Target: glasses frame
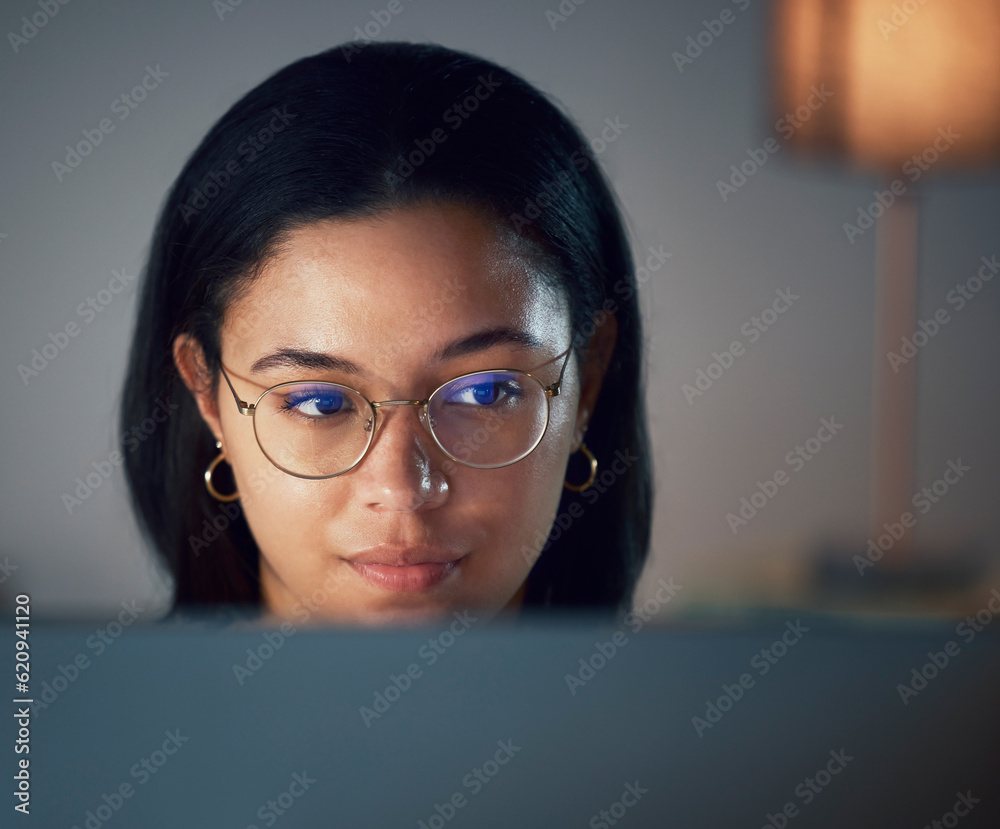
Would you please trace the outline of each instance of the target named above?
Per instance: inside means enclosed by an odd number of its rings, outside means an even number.
[[[327,475],[306,475],[294,472],[284,467],[268,454],[260,442],[255,419],[254,424],[255,439],[262,453],[276,468],[294,477],[310,480],[322,480],[340,476],[356,468],[366,458],[379,427],[378,411],[381,407],[399,405],[419,407],[420,421],[435,443],[448,458],[455,462],[471,468],[486,469],[502,468],[521,461],[537,448],[547,431],[551,412],[551,398],[559,395],[572,349],[572,345],[563,352],[531,370],[536,371],[562,358],[563,364],[558,378],[554,383],[546,385],[529,371],[510,368],[489,368],[466,373],[441,383],[427,398],[420,400],[398,400],[372,401],[360,391],[340,383],[304,380],[290,381],[271,386],[259,395],[255,402],[249,404],[238,395],[221,361],[220,369],[233,395],[238,410],[241,415],[253,417],[261,400],[270,393],[284,387],[306,384],[318,386],[334,386],[349,390],[368,403],[372,413],[366,446],[356,461],[343,471]],[[515,459],[501,464],[482,465],[463,460],[450,453],[441,443],[434,431],[429,412],[429,403],[444,387],[456,381],[484,373],[514,373],[528,377],[542,388],[546,402],[546,417],[545,424],[537,440],[525,452]]]

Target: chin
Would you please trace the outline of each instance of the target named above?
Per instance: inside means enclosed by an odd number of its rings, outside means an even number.
[[[347,624],[373,628],[384,627],[431,627],[445,625],[452,621],[454,614],[470,610],[465,606],[461,610],[450,605],[430,604],[419,605],[415,604],[398,604],[396,605],[385,605],[360,610],[348,620],[343,621]],[[487,613],[477,609],[469,612],[479,621],[483,621],[495,614],[495,611]]]

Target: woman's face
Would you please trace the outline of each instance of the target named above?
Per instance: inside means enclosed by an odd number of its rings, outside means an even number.
[[[479,621],[520,603],[521,589],[556,515],[569,455],[579,446],[613,342],[613,326],[603,326],[598,360],[587,359],[583,376],[574,354],[569,357],[560,395],[551,398],[548,427],[539,445],[523,460],[502,468],[476,469],[452,461],[436,444],[413,406],[380,407],[376,432],[364,460],[343,475],[320,480],[296,478],[274,467],[258,447],[252,418],[240,414],[224,379],[213,398],[198,379],[199,352],[185,336],[174,345],[177,363],[232,467],[245,516],[261,552],[260,568],[264,601],[271,613],[297,621],[327,621],[368,624],[422,622],[468,610]],[[529,371],[547,385],[556,381],[572,336],[565,299],[542,285],[528,258],[503,240],[485,214],[452,203],[409,207],[358,220],[317,222],[292,231],[278,253],[227,311],[221,331],[222,359],[237,394],[249,403],[274,384],[295,381],[327,381],[349,386],[373,401],[426,399],[440,384],[467,373],[497,367]]]

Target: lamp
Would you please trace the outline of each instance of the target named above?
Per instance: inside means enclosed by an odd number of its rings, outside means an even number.
[[[873,365],[871,488],[871,526],[873,540],[910,511],[914,484],[915,382],[916,297],[918,200],[914,186],[927,175],[997,162],[1000,150],[1000,3],[990,0],[775,0],[772,6],[772,99],[776,113],[792,112],[806,101],[812,88],[826,84],[833,96],[787,139],[789,150],[803,157],[831,160],[881,177],[880,185],[843,227],[849,242],[873,228],[876,235],[875,341]],[[885,558],[899,560],[910,546],[909,533],[892,544]],[[911,357],[900,351],[909,338]]]

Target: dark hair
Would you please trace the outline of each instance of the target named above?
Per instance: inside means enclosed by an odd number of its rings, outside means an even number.
[[[204,469],[217,453],[213,437],[173,363],[172,341],[187,332],[201,344],[215,384],[219,381],[220,325],[225,309],[291,229],[324,218],[352,218],[428,200],[455,201],[486,209],[506,228],[531,241],[550,265],[541,276],[567,297],[578,358],[603,313],[616,314],[618,341],[585,439],[606,473],[602,484],[578,494],[564,489],[557,520],[529,577],[524,608],[546,606],[622,612],[629,604],[649,550],[653,482],[644,407],[641,323],[632,261],[618,206],[585,138],[547,97],[512,72],[474,56],[435,45],[386,42],[339,46],[288,65],[244,96],[210,130],[179,175],[160,214],[144,279],[120,414],[127,479],[142,529],[168,566],[175,580],[175,609],[214,605],[260,605],[259,551],[240,509],[212,499],[203,484]],[[171,412],[150,434],[128,433],[157,407]],[[613,480],[606,474],[618,457]]]

